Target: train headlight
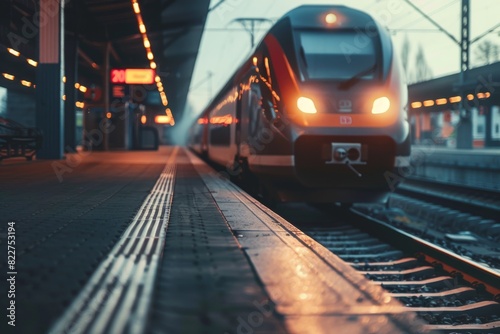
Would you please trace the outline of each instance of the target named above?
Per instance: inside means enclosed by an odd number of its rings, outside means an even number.
[[[325,17],[325,22],[328,24],[335,24],[337,21],[337,16],[333,13],[328,13]]]
[[[389,98],[388,98],[384,96],[384,97],[377,98],[373,103],[372,112],[372,114],[380,114],[384,113],[388,111],[390,107],[390,102]]]
[[[312,99],[304,97],[299,97],[297,101],[297,106],[301,112],[306,113],[313,114],[317,113],[317,112],[316,108]]]

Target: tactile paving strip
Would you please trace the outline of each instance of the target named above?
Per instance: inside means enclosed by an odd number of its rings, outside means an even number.
[[[164,231],[169,219],[175,176],[175,159],[178,148],[176,148],[170,157],[165,168],[153,189],[146,199],[130,225],[120,240],[96,271],[88,283],[70,307],[55,325],[51,328],[50,333],[142,333],[145,328],[150,300],[159,257],[165,237]]]
[[[61,183],[57,177],[52,164],[68,166],[72,158],[58,161],[4,162],[0,163],[0,246],[7,241],[7,221],[14,221],[16,229],[16,267],[17,271],[16,288],[16,331],[20,333],[37,333],[46,332],[54,321],[60,316],[85,285],[101,262],[115,245],[130,223],[164,168],[172,147],[161,147],[158,151],[110,152],[86,152],[79,164],[71,164],[71,170],[64,174]],[[12,328],[3,320],[0,324],[0,333],[8,333]],[[7,256],[1,256],[0,271],[5,274]],[[7,308],[8,298],[0,298],[0,306]],[[5,291],[6,281],[0,282],[0,292]]]

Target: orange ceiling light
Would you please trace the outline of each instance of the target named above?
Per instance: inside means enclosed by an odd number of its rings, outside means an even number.
[[[141,11],[139,3],[139,0],[131,0],[132,7],[134,12],[136,16],[139,32],[141,33],[146,54],[147,58],[149,61],[149,65],[152,70],[157,69],[157,64],[154,60],[155,58],[153,53],[151,49],[151,43],[149,39],[147,34],[147,30],[146,26],[142,17]],[[160,94],[163,106],[168,106],[168,100],[164,91],[163,85],[161,83],[161,78],[158,76],[156,76],[155,81],[160,84],[158,86],[158,91]]]
[[[14,80],[15,78],[15,76],[7,73],[2,73],[3,76],[8,80]]]
[[[140,14],[141,13],[139,4],[138,4],[136,0],[133,0],[132,3],[134,12],[137,14]]]
[[[423,103],[425,107],[435,106],[433,105],[435,104],[434,100],[425,100]]]
[[[17,57],[21,56],[20,55],[20,52],[11,48],[7,48],[8,52]]]
[[[159,115],[155,116],[155,123],[158,124],[170,124],[171,120],[171,117],[167,115]]]
[[[416,101],[417,102],[413,102],[412,101],[411,106],[413,109],[417,109],[422,107],[422,102]]]
[[[27,58],[26,60],[28,63],[30,65],[34,67],[37,67],[38,63],[38,62],[32,59]]]

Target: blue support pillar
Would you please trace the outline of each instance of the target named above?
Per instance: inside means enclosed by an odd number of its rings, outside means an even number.
[[[75,82],[77,82],[78,72],[78,55],[77,51],[78,45],[77,37],[73,37],[65,40],[65,59],[66,64],[65,77],[66,75],[65,92],[66,96],[64,114],[64,127],[65,139],[64,150],[67,152],[75,152],[77,144],[76,139],[76,109],[75,104],[77,100],[77,91],[75,88]]]
[[[41,148],[37,154],[37,159],[62,159],[64,156],[64,102],[62,98],[64,94],[64,87],[62,79],[64,74],[64,0],[39,0],[40,22],[45,24],[40,24],[39,39],[39,64],[37,68],[36,89],[36,123],[38,128],[42,131],[43,137],[43,143]]]

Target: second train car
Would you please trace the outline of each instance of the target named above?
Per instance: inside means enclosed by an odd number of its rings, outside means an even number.
[[[394,47],[388,32],[367,13],[343,6],[308,6],[299,7],[287,13],[272,27],[252,53],[203,112],[191,130],[190,147],[214,162],[227,167],[229,173],[252,180],[261,195],[282,201],[329,202],[383,202],[395,182],[396,168],[407,165],[410,152],[410,141],[407,111],[407,89]]]

